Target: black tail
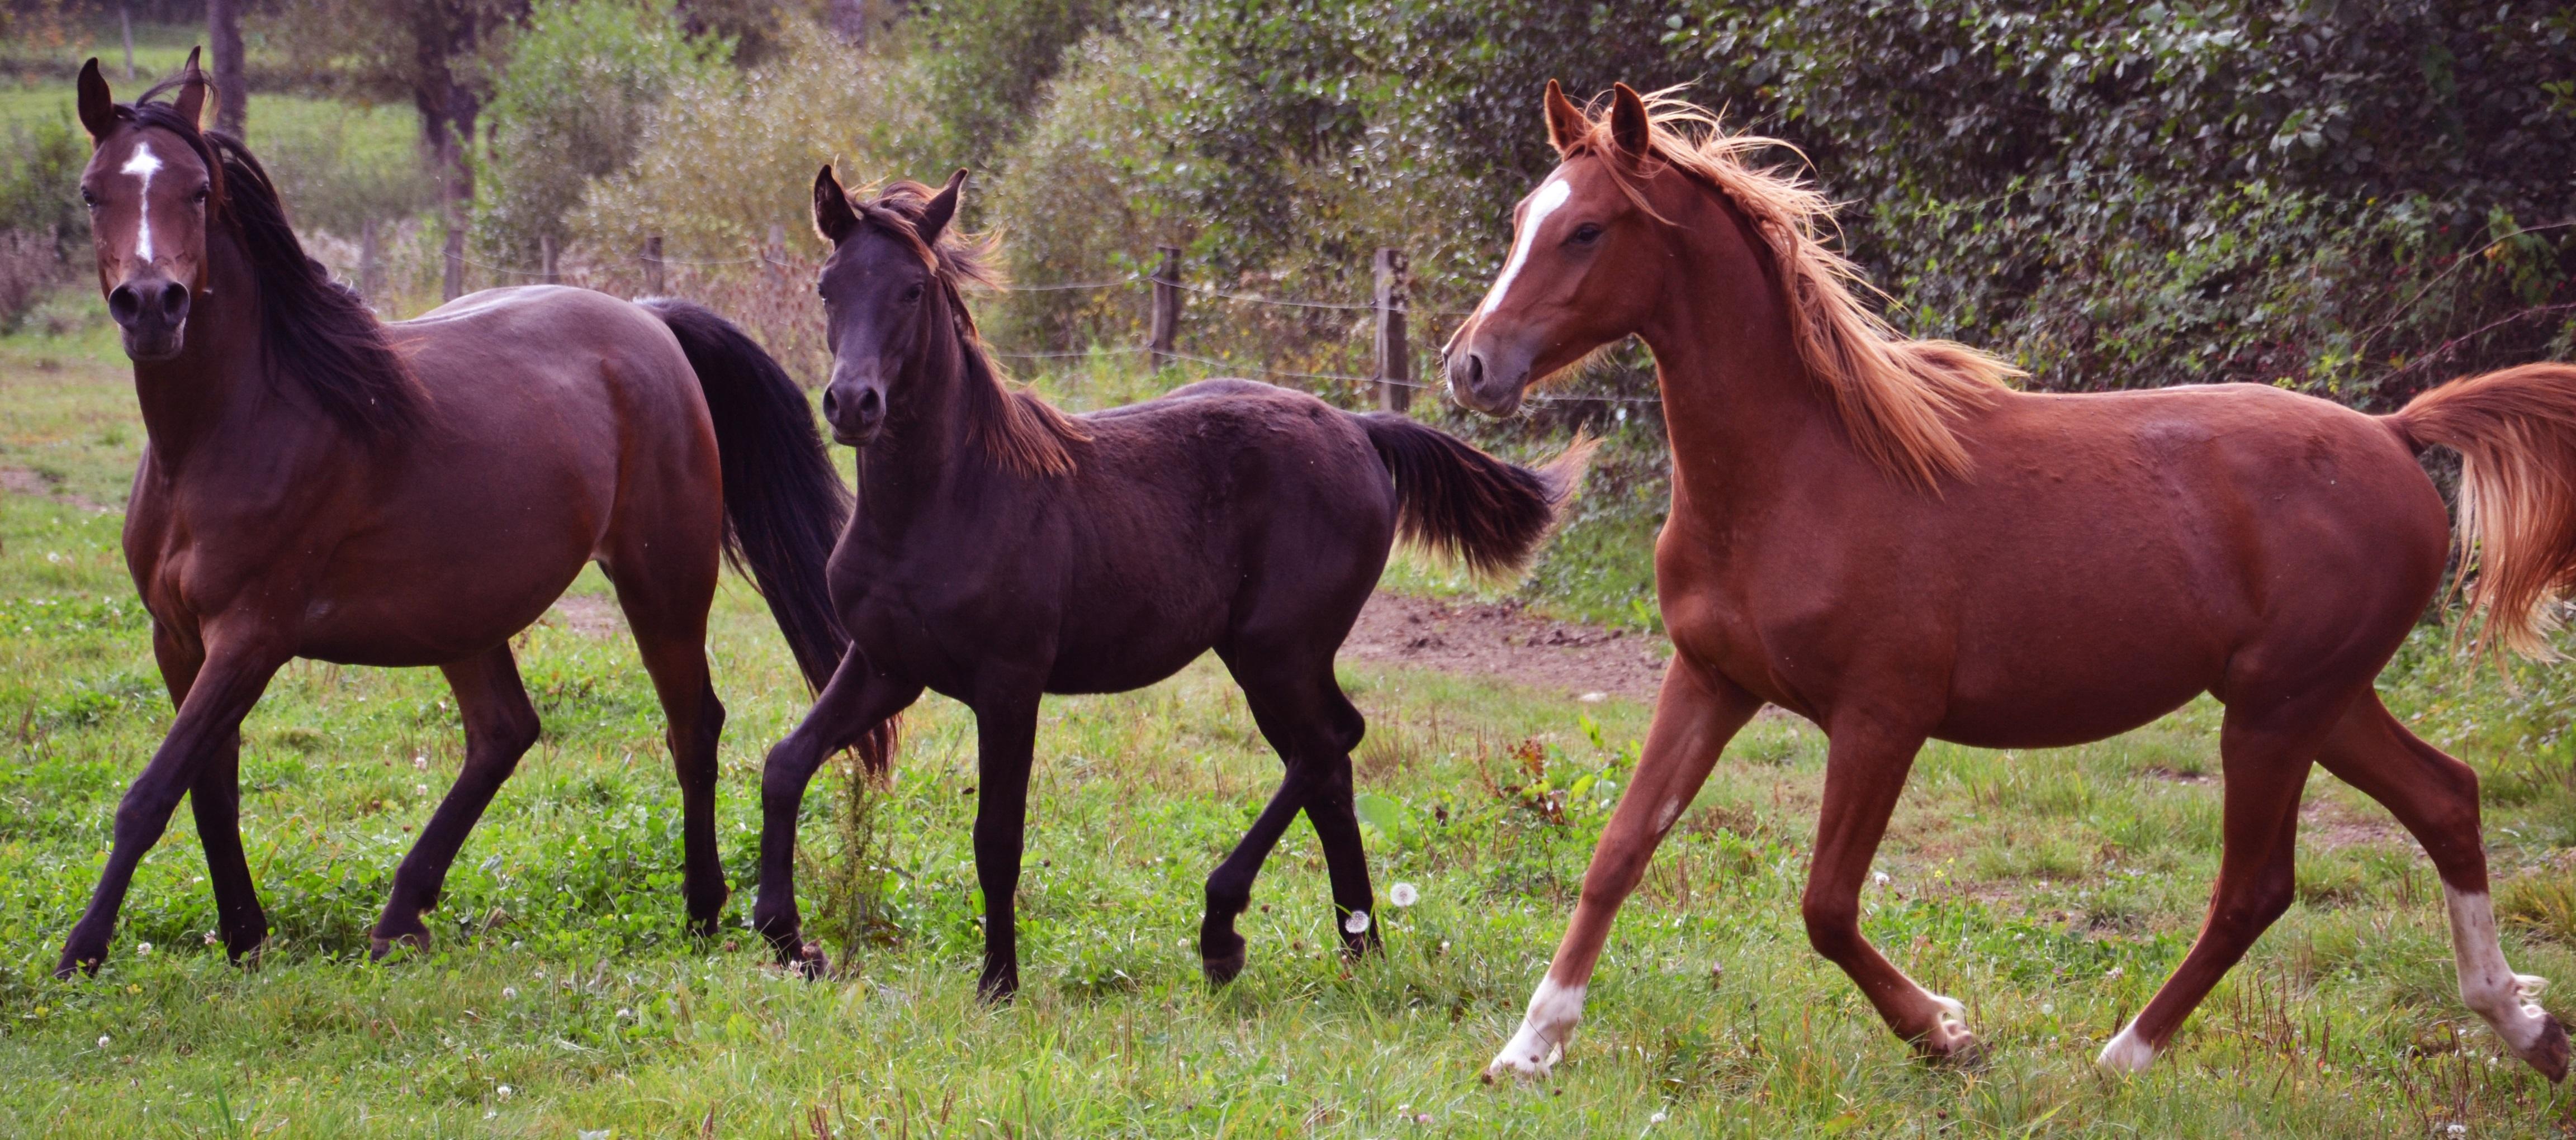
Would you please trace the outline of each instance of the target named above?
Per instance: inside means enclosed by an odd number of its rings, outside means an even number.
[[[1559,457],[1536,471],[1501,461],[1456,438],[1397,414],[1381,412],[1357,416],[1393,478],[1399,502],[1398,530],[1402,539],[1459,562],[1479,578],[1498,579],[1518,574],[1559,520],[1560,511],[1576,488],[1598,440],[1579,436]]]
[[[804,394],[778,363],[740,329],[702,306],[672,298],[639,302],[669,325],[701,383],[719,448],[726,525],[725,550],[729,563],[755,580],[810,687],[820,689],[838,665],[849,644],[828,599],[824,566],[851,512],[852,499],[831,462]]]

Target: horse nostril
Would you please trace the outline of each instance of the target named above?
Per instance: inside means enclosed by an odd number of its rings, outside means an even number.
[[[821,399],[822,414],[827,421],[838,422],[838,402],[833,390],[827,387]]]
[[[1466,359],[1467,382],[1470,387],[1479,387],[1483,384],[1485,369],[1481,354],[1471,352]]]
[[[857,412],[862,421],[872,421],[881,414],[883,406],[880,394],[873,389],[863,390],[859,397]]]
[[[163,286],[160,301],[160,307],[165,317],[174,323],[185,318],[189,310],[191,298],[190,292],[183,284],[172,282]]]
[[[131,285],[119,285],[107,296],[111,317],[121,325],[131,323],[140,315],[142,304],[139,293]]]

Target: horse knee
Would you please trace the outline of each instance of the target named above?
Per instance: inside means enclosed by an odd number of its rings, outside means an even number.
[[[1831,960],[1840,961],[1857,951],[1863,944],[1858,922],[1859,913],[1857,900],[1819,898],[1811,893],[1801,904],[1801,913],[1811,946],[1817,953]]]

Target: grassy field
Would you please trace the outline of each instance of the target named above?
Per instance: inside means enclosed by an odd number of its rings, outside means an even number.
[[[1567,913],[1590,843],[1631,763],[1649,711],[1422,673],[1352,668],[1344,677],[1373,726],[1358,763],[1377,884],[1416,883],[1421,902],[1385,912],[1386,955],[1347,964],[1333,946],[1317,844],[1293,830],[1256,893],[1250,969],[1223,992],[1202,985],[1192,944],[1202,881],[1278,776],[1236,692],[1208,662],[1139,694],[1050,701],[1043,726],[1022,917],[1025,994],[1001,1010],[974,1002],[978,907],[968,851],[973,735],[961,708],[933,698],[919,709],[895,781],[852,829],[847,780],[819,780],[807,814],[807,910],[841,934],[848,977],[811,985],[773,973],[748,933],[702,947],[681,934],[674,793],[656,711],[628,641],[553,619],[522,636],[522,665],[547,731],[465,849],[427,954],[371,966],[362,951],[394,866],[459,764],[462,736],[435,674],[295,665],[244,729],[245,832],[277,941],[258,970],[234,969],[207,945],[213,910],[186,812],[141,870],[109,964],[95,979],[56,983],[47,971],[103,857],[112,805],[170,721],[117,548],[118,512],[142,434],[112,337],[97,319],[0,342],[0,467],[16,472],[0,518],[0,1134],[98,1136],[989,1136],[2576,1135],[2576,1104],[2511,1060],[2457,1000],[2434,876],[2378,808],[2320,774],[2311,786],[2297,906],[2214,996],[2152,1073],[2122,1082],[2094,1075],[2091,1053],[2181,957],[2216,864],[2215,708],[2203,702],[2130,737],[2076,750],[2009,755],[1936,745],[1923,756],[1866,899],[1869,934],[1925,982],[1964,999],[1995,1056],[1977,1071],[1927,1070],[1885,1033],[1853,987],[1807,949],[1795,910],[1821,774],[1822,737],[1798,721],[1765,716],[1732,749],[1620,924],[1581,1034],[1551,1084],[1486,1087],[1475,1076],[1516,1018]],[[2488,830],[2514,965],[2576,986],[2576,796],[2567,783],[2572,670],[2523,669],[2518,687],[2451,660],[2428,631],[2385,679],[2393,704],[2487,773]],[[720,827],[737,884],[752,870],[757,761],[804,705],[782,646],[747,589],[723,594],[711,642],[729,707]],[[1132,395],[1135,382],[1070,389],[1082,402]]]

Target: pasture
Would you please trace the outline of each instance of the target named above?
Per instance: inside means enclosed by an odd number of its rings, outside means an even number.
[[[143,866],[105,970],[65,983],[48,972],[102,858],[115,800],[171,719],[117,546],[119,508],[143,436],[111,325],[77,287],[0,357],[0,1123],[11,1136],[1245,1136],[2576,1135],[2576,1096],[2514,1062],[2459,1000],[2432,868],[2379,808],[2319,772],[2301,814],[2299,900],[2141,1078],[2097,1076],[2092,1054],[2178,961],[2197,924],[2217,857],[2216,707],[2204,701],[2136,734],[2078,749],[2007,755],[1935,744],[1920,759],[1865,898],[1867,933],[1924,983],[1962,998],[1993,1056],[1974,1070],[1926,1068],[1889,1036],[1845,977],[1809,950],[1796,913],[1822,771],[1822,736],[1773,713],[1739,737],[1621,918],[1580,1032],[1548,1083],[1484,1086],[1476,1074],[1514,1024],[1567,916],[1590,845],[1635,760],[1648,708],[1446,673],[1345,663],[1342,679],[1372,724],[1357,769],[1374,878],[1419,889],[1414,906],[1381,905],[1387,953],[1354,963],[1337,954],[1314,834],[1295,826],[1255,891],[1247,971],[1223,991],[1204,986],[1193,946],[1204,878],[1276,782],[1277,763],[1213,662],[1126,697],[1049,698],[1041,726],[1021,914],[1024,992],[1005,1008],[977,1004],[971,720],[937,697],[917,707],[890,785],[871,790],[830,769],[806,804],[806,906],[844,973],[816,984],[780,974],[740,920],[749,903],[759,758],[803,710],[804,690],[758,599],[729,577],[710,635],[728,722],[720,800],[725,866],[737,892],[716,942],[682,933],[675,786],[650,690],[595,575],[519,644],[546,733],[465,847],[425,952],[369,965],[365,937],[398,860],[457,770],[463,739],[435,676],[299,663],[282,674],[243,731],[244,833],[276,936],[254,969],[224,963],[185,812]],[[2518,665],[2510,678],[2460,660],[2428,625],[2381,680],[2392,708],[2480,769],[2507,951],[2517,968],[2576,987],[2576,784],[2566,735],[2576,671]],[[1177,379],[1101,374],[1055,393],[1076,408],[1145,395]],[[1402,586],[1456,590],[1433,569],[1398,568]]]

